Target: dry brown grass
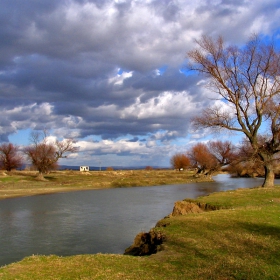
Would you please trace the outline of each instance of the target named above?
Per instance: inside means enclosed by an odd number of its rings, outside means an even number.
[[[172,170],[121,170],[119,171],[93,171],[89,172],[71,171],[55,171],[45,175],[45,180],[37,180],[38,173],[34,171],[23,171],[5,172],[0,174],[0,199],[41,194],[70,191],[108,188],[142,186],[149,186],[184,183],[202,181],[209,181],[209,178],[194,178],[192,172],[180,172]]]

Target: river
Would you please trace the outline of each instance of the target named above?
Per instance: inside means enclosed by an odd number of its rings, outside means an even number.
[[[35,254],[44,255],[54,254],[60,256],[66,256],[79,254],[112,253],[122,254],[126,248],[132,244],[136,234],[142,231],[146,231],[155,226],[157,221],[172,212],[175,201],[187,198],[194,198],[214,192],[240,188],[247,188],[261,185],[264,179],[242,178],[231,178],[224,173],[214,177],[215,182],[145,187],[124,188],[82,191],[25,197],[4,200],[0,200],[0,266],[18,261],[27,256]],[[280,180],[276,180],[276,184],[280,184]]]

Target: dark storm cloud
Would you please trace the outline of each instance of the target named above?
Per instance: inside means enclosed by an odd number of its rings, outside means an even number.
[[[178,19],[179,15],[181,9],[179,4],[177,1],[163,0],[156,0],[151,3],[151,5],[153,8],[156,14],[161,15],[164,19],[166,21],[175,21]]]
[[[167,68],[166,72],[160,75],[156,75],[152,73],[147,73],[144,75],[141,73],[137,73],[130,78],[125,81],[124,86],[130,86],[136,89],[141,89],[145,91],[154,91],[158,92],[167,91],[181,91],[187,89],[187,80],[186,76],[182,73],[180,73],[178,68],[172,69]]]

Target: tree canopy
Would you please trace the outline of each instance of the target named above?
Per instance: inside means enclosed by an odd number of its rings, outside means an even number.
[[[179,170],[188,168],[190,165],[190,160],[187,156],[187,155],[182,153],[178,153],[172,156],[170,161],[171,165],[174,169],[178,169]]]

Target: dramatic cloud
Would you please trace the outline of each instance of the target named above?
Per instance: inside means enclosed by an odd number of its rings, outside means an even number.
[[[0,141],[8,141],[22,131],[47,129],[58,138],[74,137],[80,147],[80,152],[74,155],[68,160],[69,164],[85,164],[96,165],[96,161],[102,161],[104,165],[168,165],[170,156],[178,150],[184,150],[192,139],[205,136],[203,132],[193,131],[190,125],[190,118],[205,108],[216,96],[205,88],[202,77],[185,73],[186,52],[194,47],[194,39],[198,39],[202,34],[224,36],[226,42],[242,45],[254,32],[279,41],[280,13],[280,3],[276,0],[260,1],[237,0],[197,1],[175,0],[35,0],[17,1],[3,0],[0,4],[0,107],[2,114],[0,121]]]

